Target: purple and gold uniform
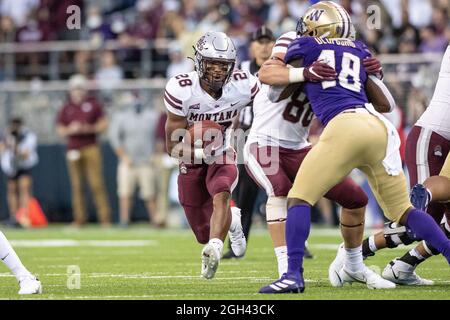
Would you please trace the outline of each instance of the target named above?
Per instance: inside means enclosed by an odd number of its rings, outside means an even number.
[[[362,41],[352,41],[348,39],[323,39],[311,37],[302,37],[294,40],[289,47],[285,59],[287,63],[293,60],[303,58],[303,65],[308,66],[317,60],[323,60],[328,64],[334,68],[339,76],[335,81],[313,82],[306,82],[304,86],[304,91],[307,95],[314,112],[321,122],[325,125],[335,116],[345,110],[356,106],[363,107],[368,101],[364,88],[364,84],[367,79],[367,75],[362,65],[362,59],[372,56],[367,47]]]
[[[333,186],[338,183],[356,167],[365,173],[377,199],[385,214],[390,220],[397,221],[410,206],[405,177],[401,169],[401,161],[393,161],[395,166],[400,166],[399,170],[390,172],[386,167],[390,132],[381,115],[376,115],[366,96],[365,85],[367,77],[361,60],[371,55],[362,42],[345,39],[323,39],[311,37],[301,37],[292,42],[285,57],[286,62],[301,59],[306,67],[317,60],[324,60],[335,69],[338,75],[335,81],[307,82],[304,86],[306,94],[317,117],[326,126],[317,144],[304,159],[288,197],[301,199],[313,205]],[[391,153],[398,153],[398,149],[391,148]],[[334,161],[325,161],[331,157]]]

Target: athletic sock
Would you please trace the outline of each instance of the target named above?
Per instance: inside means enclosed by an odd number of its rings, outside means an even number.
[[[222,256],[223,246],[223,241],[217,238],[212,238],[214,239],[210,239],[208,243],[217,248],[219,252],[219,256]]]
[[[29,271],[25,267],[20,260],[16,253],[3,233],[0,230],[0,257],[5,264],[11,271],[18,281],[21,277],[31,275]]]
[[[416,248],[413,248],[408,252],[403,255],[399,260],[404,262],[414,267],[414,268],[426,259],[418,252]]]
[[[285,246],[275,247],[274,249],[277,260],[278,265],[278,269],[279,277],[281,278],[282,275],[287,272],[288,264],[287,247]]]
[[[362,271],[364,268],[362,252],[362,245],[359,246],[355,248],[345,248],[346,255],[345,256],[344,265],[346,270],[348,271],[355,272]]]
[[[376,247],[374,239],[374,237],[373,235],[363,240],[362,247],[362,254],[364,259],[370,256],[374,256],[376,251],[378,250]]]
[[[286,224],[286,239],[288,255],[288,276],[292,278],[300,279],[304,269],[302,268],[305,246],[305,242],[309,236],[311,215],[311,207],[308,205],[297,205],[288,209]]]

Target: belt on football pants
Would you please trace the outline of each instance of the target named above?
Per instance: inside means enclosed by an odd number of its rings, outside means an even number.
[[[360,105],[361,106],[357,105],[359,106],[354,106],[354,108],[347,109],[341,112],[342,113],[361,113],[370,114],[370,113],[364,106]]]

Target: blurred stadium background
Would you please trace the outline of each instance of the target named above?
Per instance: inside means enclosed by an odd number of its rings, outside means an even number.
[[[6,130],[10,118],[21,117],[27,127],[37,133],[40,163],[33,169],[33,191],[50,223],[67,223],[72,221],[71,191],[65,156],[66,143],[56,134],[56,117],[67,98],[69,87],[68,79],[76,73],[88,77],[90,91],[103,106],[109,120],[130,106],[130,95],[138,98],[143,106],[156,111],[164,118],[163,92],[167,77],[190,70],[194,67],[186,57],[192,56],[192,44],[207,30],[223,31],[230,35],[238,48],[239,61],[251,58],[248,50],[250,34],[263,24],[269,26],[277,36],[296,27],[297,20],[314,1],[302,0],[0,0],[0,132]],[[70,299],[262,299],[256,293],[261,285],[276,277],[276,263],[266,230],[253,230],[246,259],[224,261],[215,282],[206,282],[199,278],[200,250],[190,230],[149,230],[146,224],[126,230],[116,228],[102,229],[92,225],[79,231],[58,225],[37,231],[7,229],[6,233],[26,265],[39,276],[44,286],[45,298]],[[394,94],[399,108],[396,124],[405,135],[425,109],[434,89],[443,52],[450,40],[450,0],[340,0],[341,4],[350,12],[360,38],[366,42],[383,63],[385,82]],[[337,227],[333,230],[314,228],[310,239],[311,249],[318,259],[305,261],[309,299],[448,299],[448,267],[439,257],[419,268],[422,276],[436,280],[438,285],[428,288],[401,287],[390,293],[370,291],[360,284],[338,291],[328,285],[327,268],[341,239]],[[161,200],[158,210],[164,210],[164,202],[168,207],[168,227],[185,226],[183,212],[177,203],[176,166],[162,156],[160,148],[155,167]],[[101,140],[104,175],[114,224],[119,221],[116,176],[118,160],[105,133]],[[0,298],[9,298],[17,293],[17,282],[4,268]],[[382,251],[369,261],[379,269],[406,248]],[[9,216],[6,193],[6,176],[0,176],[0,220],[7,221]],[[75,265],[81,272],[81,289],[74,293],[69,286],[69,267]],[[148,217],[141,201],[133,209],[133,221],[147,221]],[[97,222],[91,193],[86,189],[89,200],[89,221]],[[375,217],[366,221],[369,226],[380,227],[380,220]],[[317,209],[314,219],[318,223],[325,223]],[[169,183],[168,189],[161,185],[162,179]],[[256,212],[265,201],[262,195]],[[260,225],[265,226],[264,219],[260,217]]]
[[[64,154],[65,144],[56,134],[55,119],[67,96],[69,76],[78,73],[88,77],[91,92],[102,103],[109,118],[127,106],[128,93],[138,96],[144,106],[163,113],[164,107],[162,100],[166,79],[174,74],[192,69],[192,64],[186,57],[192,56],[192,44],[207,30],[223,31],[230,35],[238,48],[238,59],[242,61],[250,58],[248,50],[249,35],[258,27],[264,24],[270,27],[277,36],[295,28],[297,20],[309,6],[318,1],[296,0],[103,0],[0,0],[0,128],[5,128],[10,118],[21,117],[29,128],[36,132],[38,137],[40,162],[33,171],[34,184],[33,190],[50,222],[72,222],[70,188]],[[406,133],[426,107],[433,91],[442,55],[450,39],[450,26],[449,22],[450,0],[343,0],[339,2],[350,12],[360,38],[367,42],[383,63],[385,81],[394,94],[401,112],[401,127]],[[117,221],[116,172],[117,160],[105,134],[102,139],[104,175],[112,208],[113,221]],[[0,219],[7,219],[8,213],[5,191],[5,176],[0,184]],[[169,185],[171,208],[177,211],[176,182]],[[147,219],[143,205],[138,203],[132,219]],[[92,202],[89,206],[91,221],[95,221]],[[178,213],[174,223],[179,222],[183,213]],[[369,22],[375,22],[375,28],[369,29]],[[69,23],[75,24],[75,29],[69,29]]]

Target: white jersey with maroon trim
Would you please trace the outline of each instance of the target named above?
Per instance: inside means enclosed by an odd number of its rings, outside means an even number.
[[[416,123],[416,125],[432,130],[445,138],[445,139],[450,140],[450,44],[447,48],[442,61],[439,76],[432,99],[428,107]]]
[[[164,98],[165,105],[169,112],[179,116],[186,117],[189,125],[205,120],[210,120],[219,123],[225,127],[229,127],[235,117],[239,114],[240,110],[251,103],[260,89],[260,84],[258,79],[247,71],[239,70],[235,70],[232,75],[229,81],[224,85],[222,95],[219,99],[215,99],[208,94],[201,88],[199,77],[196,71],[185,74],[181,74],[171,78],[167,83]]]
[[[310,125],[314,115],[307,99],[300,86],[290,97],[281,101],[274,103],[269,100],[268,96],[270,85],[262,84],[261,89],[254,99],[253,108],[254,117],[247,143],[257,143],[262,146],[279,146],[290,149],[297,150],[310,145],[307,139],[308,138]],[[282,35],[276,42],[272,51],[272,56],[276,53],[286,53],[289,43],[296,38],[296,32],[289,32]]]

